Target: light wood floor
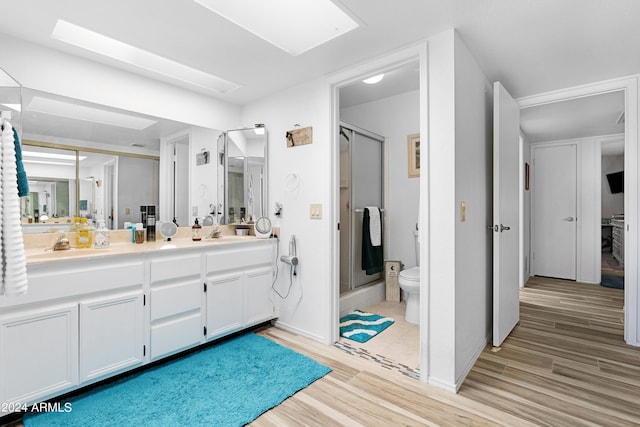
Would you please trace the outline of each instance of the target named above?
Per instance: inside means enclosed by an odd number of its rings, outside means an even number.
[[[304,426],[357,425],[370,426],[429,425],[457,426],[461,425],[548,426],[640,426],[640,349],[628,346],[623,341],[623,291],[597,286],[544,278],[532,278],[521,294],[521,321],[498,352],[487,346],[457,395],[446,392],[342,351],[274,328],[268,328],[260,333],[277,342],[309,356],[332,368],[333,372],[288,399],[253,422],[252,426]]]
[[[628,347],[623,341],[623,291],[592,285],[533,277],[521,294],[521,321],[499,351],[495,352],[488,346],[482,354],[458,394],[449,393],[343,351],[334,346],[326,345],[274,328],[263,329],[259,333],[281,344],[307,355],[332,368],[332,372],[294,395],[253,422],[250,426],[421,426],[501,425],[510,427],[531,426],[640,426],[640,348]]]

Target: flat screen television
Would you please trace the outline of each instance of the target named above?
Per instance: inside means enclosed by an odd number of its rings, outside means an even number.
[[[624,171],[620,171],[612,173],[606,175],[609,185],[612,194],[621,193],[624,191]]]

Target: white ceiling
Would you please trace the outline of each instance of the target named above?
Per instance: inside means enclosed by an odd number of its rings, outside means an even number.
[[[515,98],[640,72],[640,55],[634,54],[640,44],[640,1],[629,0],[340,0],[340,4],[362,24],[360,28],[300,55],[292,56],[204,8],[192,0],[113,0],[106,2],[89,2],[85,0],[20,0],[3,9],[3,21],[0,32],[42,45],[139,73],[144,72],[53,39],[49,36],[59,18],[197,69],[240,84],[240,88],[217,98],[233,103],[244,104],[293,85],[355,65],[451,28],[456,28],[490,81],[501,81]]]

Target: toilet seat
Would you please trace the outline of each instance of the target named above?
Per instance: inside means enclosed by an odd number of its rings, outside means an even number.
[[[416,267],[418,266],[403,270],[401,271],[399,277],[402,280],[414,282],[419,282],[420,280],[420,267]]]

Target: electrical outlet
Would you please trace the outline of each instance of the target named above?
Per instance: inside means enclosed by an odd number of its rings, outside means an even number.
[[[192,206],[192,216],[197,217],[198,215],[198,206]]]
[[[125,208],[125,215],[129,215],[131,214],[130,209],[131,208]]]
[[[322,204],[310,204],[310,219],[322,219]]]

